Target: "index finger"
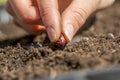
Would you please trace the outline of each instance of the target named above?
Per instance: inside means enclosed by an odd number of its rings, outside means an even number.
[[[58,0],[48,0],[50,1],[46,0],[37,0],[38,2],[39,7],[40,11],[40,16],[41,14],[42,21],[46,28],[49,38],[51,42],[55,42],[59,39],[61,32],[61,19],[60,14],[58,8]]]

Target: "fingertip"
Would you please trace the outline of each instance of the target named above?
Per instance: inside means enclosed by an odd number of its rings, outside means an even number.
[[[51,42],[56,42],[59,38],[59,36],[54,28],[48,27],[47,26],[47,30],[48,36]]]
[[[63,27],[62,32],[63,30],[63,34],[66,40],[66,42],[70,42],[72,39],[74,35],[74,26],[71,24],[64,24]]]
[[[23,28],[24,30],[33,35],[37,35],[46,30],[45,26],[41,25],[33,25],[27,24],[18,20],[19,19],[13,19],[14,23],[19,27]]]
[[[32,26],[25,26],[22,28],[32,35],[38,35],[46,30],[44,27],[45,26],[36,25]]]

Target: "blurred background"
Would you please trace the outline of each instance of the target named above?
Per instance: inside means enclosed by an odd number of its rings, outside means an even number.
[[[29,34],[22,29],[14,24],[13,25],[12,18],[6,11],[5,8],[5,4],[7,0],[0,0],[0,41],[6,40],[17,39],[25,36]]]
[[[0,25],[1,25],[9,21],[10,17],[5,10],[4,7],[6,0],[0,0]]]
[[[7,0],[0,0],[0,4],[4,4],[6,1]]]

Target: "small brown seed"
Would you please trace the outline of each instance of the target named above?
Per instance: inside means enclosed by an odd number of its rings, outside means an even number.
[[[67,42],[66,41],[63,35],[64,34],[61,34],[59,40],[58,39],[57,44],[63,47],[65,46]]]

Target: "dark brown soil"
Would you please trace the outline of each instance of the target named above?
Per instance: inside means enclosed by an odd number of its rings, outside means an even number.
[[[0,79],[4,79],[6,80],[10,79],[15,80],[20,79],[20,80],[24,79],[28,79],[36,77],[44,77],[48,76],[53,77],[59,74],[70,71],[74,71],[84,69],[99,69],[105,67],[107,67],[120,64],[120,9],[120,2],[116,2],[113,6],[98,13],[97,14],[95,23],[88,30],[84,31],[80,34],[78,34],[75,38],[73,42],[78,41],[74,43],[69,43],[66,47],[62,49],[55,47],[51,44],[49,42],[45,37],[46,36],[45,34],[41,34],[41,35],[36,37],[30,36],[23,38],[18,40],[4,41],[0,43]]]

